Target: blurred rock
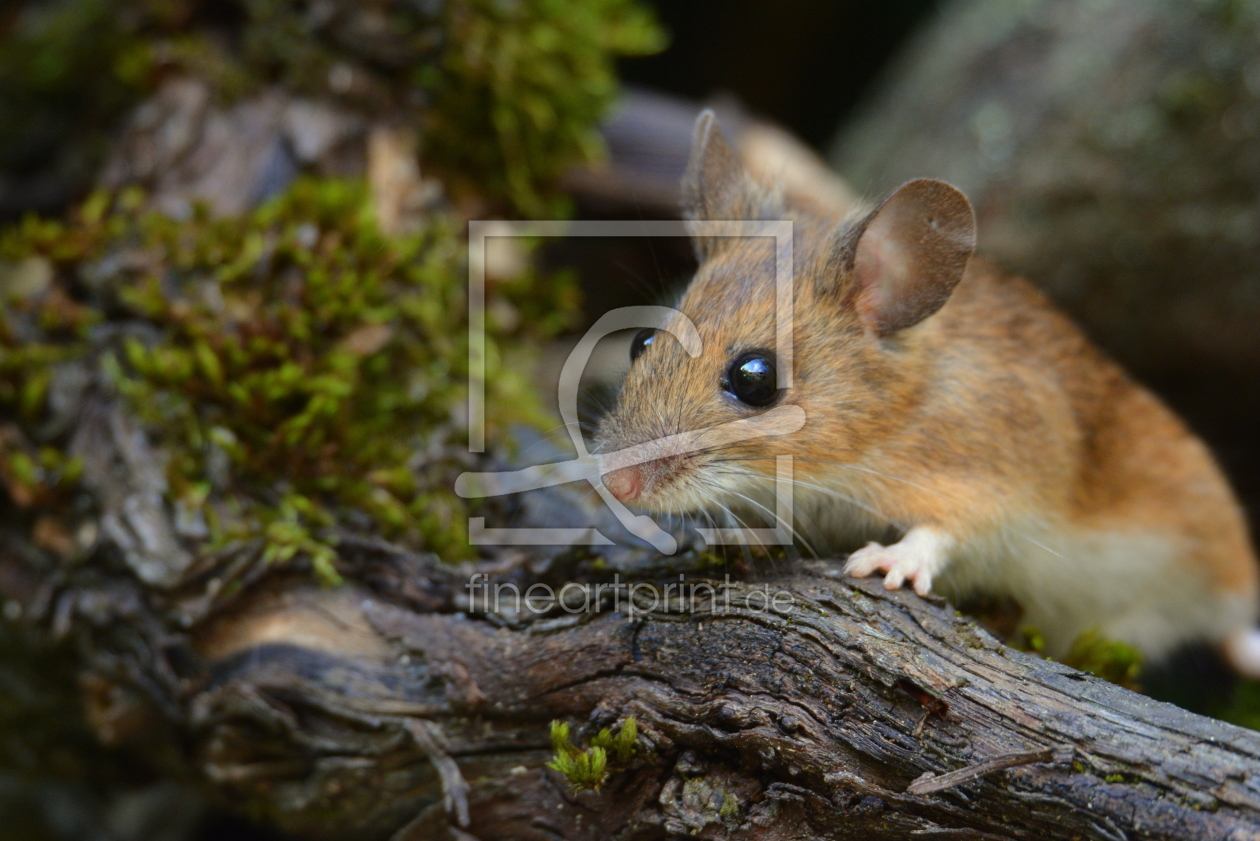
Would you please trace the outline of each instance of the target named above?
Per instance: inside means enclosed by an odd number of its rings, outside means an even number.
[[[1169,371],[1199,372],[1203,366],[1253,377],[1260,368],[1260,147],[1260,0],[1153,0],[1137,3],[1109,0],[955,0],[907,49],[863,114],[840,133],[831,160],[853,186],[876,196],[915,176],[935,176],[954,182],[970,196],[979,215],[980,249],[1039,283],[1082,320],[1097,340],[1142,374],[1159,378]]]
[[[194,557],[178,540],[167,517],[165,503],[167,484],[164,461],[135,421],[120,411],[94,404],[83,411],[87,419],[76,431],[71,446],[72,452],[84,460],[83,482],[85,486],[101,496],[101,527],[106,537],[119,551],[139,579],[154,587],[169,588],[178,585],[193,564]]]
[[[149,190],[154,205],[177,217],[187,214],[193,201],[206,201],[218,215],[236,215],[281,191],[304,169],[322,174],[355,175],[364,171],[366,124],[361,117],[316,100],[293,97],[276,88],[227,106],[217,103],[207,82],[179,77],[166,82],[153,97],[138,108],[103,171],[101,185],[112,190],[135,183]]]
[[[354,115],[317,100],[297,99],[289,104],[282,118],[284,136],[298,163],[307,166],[318,165],[341,145],[352,141],[364,132],[363,120]]]

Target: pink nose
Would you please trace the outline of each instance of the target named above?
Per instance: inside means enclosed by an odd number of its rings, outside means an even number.
[[[633,501],[639,497],[643,487],[643,478],[640,466],[634,465],[613,471],[603,476],[603,483],[616,499],[624,503]]]

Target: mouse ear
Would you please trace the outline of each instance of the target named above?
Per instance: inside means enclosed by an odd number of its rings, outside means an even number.
[[[752,178],[726,142],[713,110],[705,109],[699,115],[694,126],[691,153],[681,187],[682,206],[685,220],[694,221],[757,220],[776,215],[775,204],[767,194]],[[692,236],[698,258],[702,260],[711,255],[724,238],[697,233],[693,225]]]
[[[943,306],[961,278],[975,247],[975,217],[970,203],[960,191],[945,182],[932,179],[915,179],[900,187],[845,236],[833,254],[850,280],[845,296],[871,331],[882,337],[918,324]]]

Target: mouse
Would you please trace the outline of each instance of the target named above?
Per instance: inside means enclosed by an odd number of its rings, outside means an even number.
[[[785,202],[782,191],[751,176],[728,145],[711,111],[698,117],[681,197],[699,266],[669,318],[691,320],[703,344],[695,356],[681,346],[670,323],[637,332],[630,346],[630,364],[617,396],[593,436],[605,489],[626,506],[654,513],[687,513],[739,523],[774,510],[776,458],[792,456],[793,532],[819,556],[852,546],[842,572],[957,601],[976,594],[1014,599],[1045,642],[1044,654],[1061,659],[1085,632],[1130,644],[1151,664],[1190,643],[1215,644],[1239,673],[1260,677],[1256,558],[1242,508],[1210,450],[1167,405],[1131,377],[1031,283],[976,254],[976,216],[965,194],[941,180],[911,180],[882,199],[839,216]],[[776,355],[774,249],[765,237],[704,236],[701,221],[792,220],[792,371]],[[684,452],[653,448],[655,441],[761,416],[784,404],[802,408],[805,422],[794,432],[721,441]],[[627,465],[606,456],[631,449],[642,455]]]

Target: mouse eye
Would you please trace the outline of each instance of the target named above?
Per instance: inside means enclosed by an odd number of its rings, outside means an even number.
[[[633,338],[630,348],[630,357],[632,363],[655,341],[656,331],[650,328],[639,331]]]
[[[723,385],[725,391],[747,405],[757,407],[766,407],[775,401],[781,392],[777,382],[776,361],[769,351],[755,350],[738,355],[730,364]]]

